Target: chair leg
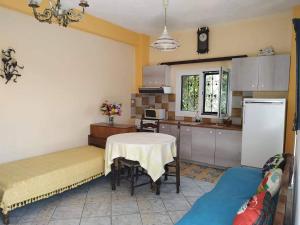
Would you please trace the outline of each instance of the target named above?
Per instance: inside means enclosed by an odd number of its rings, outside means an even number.
[[[9,214],[8,213],[6,214],[2,213],[3,215],[3,223],[6,225],[10,224],[9,223]]]
[[[139,175],[139,169],[140,168],[136,167],[136,183],[138,181]]]
[[[180,163],[178,159],[176,159],[176,192],[179,193],[180,189]]]
[[[168,179],[169,168],[166,164],[164,167],[165,169],[165,173],[164,180],[167,181]]]
[[[156,195],[160,195],[160,189],[161,183],[161,179],[160,178],[155,182],[156,184]]]
[[[134,167],[132,167],[130,168],[131,176],[131,196],[133,196],[134,192]]]
[[[121,164],[119,160],[118,159],[117,166],[117,186],[120,186],[120,176],[121,170],[120,172],[121,168]]]
[[[115,179],[115,171],[116,159],[114,159],[112,164],[111,167],[111,182],[112,190],[116,190]]]

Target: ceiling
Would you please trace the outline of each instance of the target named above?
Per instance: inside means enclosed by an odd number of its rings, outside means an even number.
[[[209,25],[231,21],[267,15],[291,9],[295,5],[300,4],[300,0],[169,0],[168,15],[168,30],[173,31],[181,30],[198,27],[204,25]],[[95,16],[109,21],[131,30],[151,35],[161,33],[163,28],[163,7],[162,0],[88,0],[90,6],[86,11]],[[67,5],[73,7],[78,4],[79,0],[62,0]]]

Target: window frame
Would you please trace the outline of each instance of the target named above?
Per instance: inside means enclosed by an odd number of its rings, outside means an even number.
[[[207,115],[214,116],[218,116],[220,112],[220,94],[221,86],[219,89],[219,107],[218,105],[219,111],[217,112],[205,112],[205,103],[206,89],[205,85],[206,81],[206,76],[211,75],[218,75],[220,76],[219,81],[220,79],[220,84],[218,85],[221,85],[221,72],[223,71],[219,70],[215,70],[217,71],[210,70],[209,71],[205,70],[207,71],[203,71],[203,88],[202,103],[203,101],[201,115],[204,116],[209,116]],[[212,73],[213,74],[210,74],[207,72],[213,72]],[[216,72],[218,71],[220,73],[213,73],[214,72]]]
[[[179,71],[176,75],[176,93],[175,112],[175,116],[182,117],[195,117],[195,116],[197,112],[187,111],[182,111],[181,108],[182,86],[182,78],[183,76],[194,75],[199,75],[199,91],[198,106],[198,110],[202,118],[220,118],[220,111],[216,114],[203,114],[204,106],[204,76],[204,72],[211,71],[219,71],[220,76],[221,75],[223,70],[227,71],[229,73],[228,82],[228,87],[227,108],[227,116],[231,116],[231,109],[232,93],[230,87],[230,70],[225,69],[220,67],[216,68],[201,69],[193,70],[187,70]]]

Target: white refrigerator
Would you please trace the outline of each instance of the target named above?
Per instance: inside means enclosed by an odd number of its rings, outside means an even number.
[[[241,165],[262,168],[266,160],[278,153],[282,153],[284,146],[285,121],[286,101],[285,99],[265,99],[245,98],[243,104],[243,127],[242,144]]]

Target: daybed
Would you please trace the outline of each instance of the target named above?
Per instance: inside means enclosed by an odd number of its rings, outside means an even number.
[[[226,171],[212,191],[204,195],[197,200],[192,207],[176,225],[231,225],[238,211],[243,204],[256,193],[258,186],[262,179],[262,173],[261,169],[248,168],[244,167],[235,167],[237,168],[232,168]],[[287,198],[287,192],[292,166],[292,156],[290,155],[286,157],[286,163],[281,182],[281,186],[278,198],[276,210],[274,214],[273,225],[283,225]]]
[[[76,148],[35,157],[3,164],[0,165],[0,208],[2,209],[4,225],[9,223],[8,218],[9,211],[25,205],[54,195],[69,190],[103,175],[104,173],[104,150],[93,146],[86,146],[84,147]]]

